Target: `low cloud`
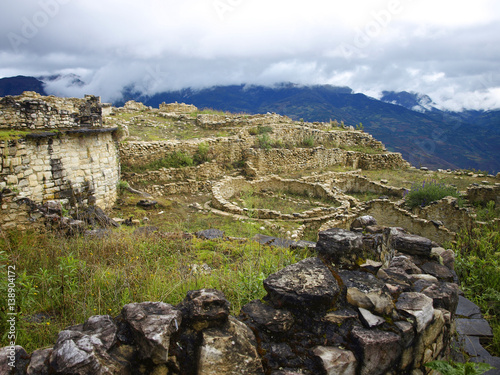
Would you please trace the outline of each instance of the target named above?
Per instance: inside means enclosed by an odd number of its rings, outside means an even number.
[[[225,0],[193,0],[189,2],[178,2],[171,0],[121,1],[19,0],[0,4],[0,76],[26,75],[77,74],[85,84],[76,87],[72,76],[47,83],[49,93],[68,96],[99,95],[106,101],[118,100],[125,86],[150,95],[159,92],[191,87],[195,88],[242,83],[269,85],[279,82],[293,82],[301,84],[332,84],[352,87],[355,91],[377,96],[384,90],[421,92],[428,95],[442,107],[457,110],[462,108],[481,109],[500,108],[500,73],[497,68],[500,58],[500,5],[490,0],[479,0],[474,3],[441,2],[402,0],[374,1],[365,0],[347,4],[315,0],[305,3],[301,1]]]

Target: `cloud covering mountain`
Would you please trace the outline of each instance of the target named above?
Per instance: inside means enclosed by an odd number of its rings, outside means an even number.
[[[241,83],[268,85],[288,81],[303,84],[328,84],[351,87],[356,91],[380,98],[383,90],[394,91],[423,92],[432,97],[438,107],[455,110],[500,108],[500,3],[493,0],[462,1],[398,0],[361,0],[349,2],[278,0],[193,0],[180,2],[171,0],[120,1],[74,0],[19,0],[0,2],[0,77],[21,75],[38,76],[58,74],[77,74],[85,84],[73,85],[73,78],[53,80],[45,87],[49,93],[68,96],[101,95],[105,101],[118,100],[124,87],[150,95],[160,92],[188,87],[197,88]]]

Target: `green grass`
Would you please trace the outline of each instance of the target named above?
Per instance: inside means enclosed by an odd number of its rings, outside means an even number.
[[[493,204],[489,204],[490,213],[478,213],[482,218],[491,220],[486,224],[464,229],[457,235],[456,242],[451,246],[456,253],[456,270],[460,280],[462,289],[466,297],[478,305],[493,329],[494,337],[487,348],[493,355],[500,356],[500,350],[500,227],[500,223],[491,219],[498,216],[498,212],[492,214],[491,208]]]
[[[457,198],[461,197],[456,187],[445,185],[447,184],[439,183],[435,180],[427,181],[424,180],[421,184],[417,184],[412,186],[405,196],[405,203],[407,207],[412,208],[421,206],[422,207],[426,206],[433,202],[441,199],[447,196],[451,196]]]
[[[17,280],[16,285],[17,343],[29,351],[54,344],[58,332],[68,326],[81,323],[92,315],[103,314],[118,315],[125,303],[145,301],[162,301],[173,304],[179,303],[190,289],[215,288],[224,292],[231,304],[231,314],[238,314],[241,307],[255,298],[262,298],[265,293],[262,284],[263,279],[282,268],[308,256],[306,252],[293,252],[287,249],[262,247],[258,243],[250,242],[245,243],[217,241],[184,240],[179,234],[168,237],[153,235],[137,238],[126,229],[113,232],[110,236],[102,238],[79,237],[70,239],[51,233],[42,234],[31,232],[4,233],[0,238],[0,247],[6,251],[0,253],[1,277],[2,289],[6,280],[6,266],[16,265]],[[4,292],[0,297],[0,332],[7,332],[6,319],[6,296]],[[209,273],[197,272],[194,266],[206,264],[212,269]],[[5,347],[8,343],[5,333],[1,339],[0,345]]]
[[[0,130],[0,141],[4,141],[15,140],[23,137],[32,132],[27,131],[13,130]]]

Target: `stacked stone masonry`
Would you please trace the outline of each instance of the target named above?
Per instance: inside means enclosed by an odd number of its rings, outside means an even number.
[[[41,204],[51,201],[58,201],[67,207],[80,205],[95,204],[104,208],[109,208],[115,203],[117,191],[116,187],[119,180],[119,165],[117,147],[112,135],[115,129],[99,127],[102,122],[100,112],[100,99],[93,97],[82,99],[65,99],[50,97],[42,97],[36,94],[26,93],[18,97],[6,97],[1,100],[0,130],[23,129],[23,133],[16,137],[0,141],[0,153],[1,157],[0,170],[0,229],[22,228],[32,224],[36,217],[30,217],[27,206],[21,203],[28,201]]]
[[[81,325],[70,327],[60,333],[53,347],[37,350],[30,355],[21,347],[0,349],[0,372],[7,374],[166,374],[273,375],[296,374],[311,375],[326,374],[368,375],[427,374],[424,364],[432,360],[449,358],[459,291],[453,269],[454,255],[452,251],[441,248],[428,239],[405,232],[401,229],[378,226],[374,219],[364,217],[357,221],[352,230],[330,229],[320,233],[316,257],[307,258],[270,275],[263,282],[267,295],[261,300],[255,300],[242,307],[240,315],[236,318],[229,315],[229,304],[222,292],[211,289],[189,291],[184,301],[175,306],[162,302],[132,303],[124,306],[119,316],[93,316]],[[15,353],[16,369],[8,367],[8,355]]]

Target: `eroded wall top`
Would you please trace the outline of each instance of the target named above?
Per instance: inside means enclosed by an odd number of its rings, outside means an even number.
[[[103,127],[102,118],[102,108],[100,98],[95,96],[87,95],[83,99],[73,98],[61,98],[53,96],[42,96],[34,92],[25,92],[21,95],[17,96],[7,96],[0,99],[0,129],[31,130],[47,130],[76,128],[99,127]]]

